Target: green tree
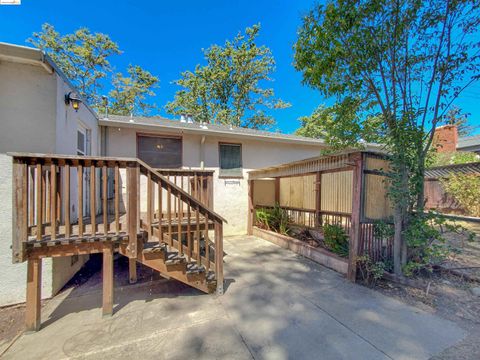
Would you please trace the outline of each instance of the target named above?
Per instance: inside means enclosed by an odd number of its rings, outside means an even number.
[[[337,150],[349,147],[352,148],[359,148],[363,147],[365,142],[381,142],[383,133],[381,130],[381,117],[377,116],[370,116],[364,121],[362,125],[355,121],[357,115],[356,111],[357,107],[353,103],[352,106],[342,106],[334,105],[330,107],[320,106],[309,116],[300,117],[301,126],[296,132],[297,135],[308,137],[323,139],[326,143],[330,144],[332,150]]]
[[[101,33],[91,33],[89,29],[85,28],[81,28],[70,34],[60,35],[51,24],[46,23],[42,25],[42,31],[33,33],[32,38],[27,40],[36,47],[46,52],[78,89],[82,97],[92,106],[97,107],[100,103],[100,97],[99,92],[102,87],[102,79],[106,78],[108,74],[111,70],[111,66],[109,61],[110,57],[121,53],[117,44],[111,40],[109,36]]]
[[[444,117],[445,124],[452,125],[456,125],[457,127],[459,136],[470,136],[475,129],[475,127],[469,124],[468,119],[468,114],[462,113],[461,109],[456,106],[452,106],[447,112]]]
[[[272,88],[262,88],[262,82],[271,81],[270,74],[274,71],[275,63],[271,50],[265,46],[258,46],[256,42],[260,29],[260,25],[255,25],[245,30],[245,34],[240,33],[231,41],[226,41],[224,45],[213,45],[202,52],[207,64],[203,66],[197,65],[194,71],[186,71],[181,74],[181,78],[175,83],[183,88],[176,93],[174,100],[166,105],[167,111],[172,114],[190,114],[197,122],[211,122],[251,128],[259,128],[274,125],[274,119],[265,112],[269,109],[280,109],[290,106],[283,101],[274,99],[274,92]]]
[[[478,217],[480,216],[480,204],[479,200],[480,196],[480,176],[473,174],[465,174],[460,173],[456,174],[450,174],[448,177],[442,178],[440,180],[447,193],[451,195],[462,207],[467,213],[467,215]]]
[[[129,76],[124,76],[120,73],[115,74],[112,81],[113,89],[109,94],[111,103],[110,108],[111,112],[118,115],[148,115],[149,111],[156,107],[145,100],[150,96],[155,96],[154,88],[158,87],[159,79],[147,71],[138,66],[129,65],[127,71]]]
[[[397,274],[402,274],[402,266],[407,262],[407,246],[403,235],[409,225],[414,210],[423,215],[424,197],[423,183],[426,159],[432,142],[435,129],[452,104],[470,84],[479,79],[480,61],[478,49],[480,45],[479,29],[480,21],[478,0],[333,0],[324,5],[317,5],[304,17],[295,48],[295,68],[303,73],[303,82],[320,91],[324,96],[334,98],[340,113],[356,112],[356,116],[339,117],[339,126],[346,129],[351,128],[358,132],[358,138],[364,138],[364,132],[372,131],[366,126],[366,121],[373,116],[380,117],[379,131],[385,134],[383,142],[391,155],[392,162],[390,194],[394,204],[394,269]]]

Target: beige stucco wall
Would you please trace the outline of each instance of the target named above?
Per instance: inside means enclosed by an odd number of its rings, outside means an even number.
[[[240,138],[224,136],[220,137],[207,135],[205,139],[205,168],[215,170],[214,177],[214,210],[228,221],[223,231],[225,235],[245,234],[247,230],[248,194],[247,172],[253,169],[276,165],[319,155],[321,148],[317,145],[302,145],[284,142]],[[157,131],[147,131],[130,128],[109,127],[107,131],[107,142],[106,147],[108,156],[136,157],[136,133],[141,133],[182,135],[183,143],[183,168],[199,168],[201,160],[201,135],[185,134],[163,130]],[[227,179],[219,178],[219,155],[218,146],[219,142],[242,143],[243,179]],[[145,210],[145,203],[141,207]]]
[[[98,150],[98,129],[94,115],[83,107],[77,113],[64,105],[63,98],[68,86],[58,75],[48,73],[44,67],[4,61],[0,61],[0,200],[2,204],[0,211],[0,306],[21,302],[25,300],[26,264],[12,264],[11,254],[12,228],[12,160],[5,152],[24,152],[76,154],[76,121],[81,120],[92,127],[92,138],[95,133],[92,149]],[[70,259],[53,259],[44,259],[42,277],[42,298],[50,297],[63,286],[86,260],[86,257],[81,257],[74,267],[70,266]],[[56,273],[52,274],[52,266]]]

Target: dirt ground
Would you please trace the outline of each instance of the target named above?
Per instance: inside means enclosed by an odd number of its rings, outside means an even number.
[[[473,287],[480,287],[480,268],[462,269],[466,267],[480,267],[480,223],[458,223],[476,233],[475,241],[470,243],[462,243],[459,236],[450,236],[449,240],[451,245],[461,248],[461,252],[448,260],[445,266],[449,268],[454,268],[461,273],[468,275],[469,279],[448,273],[435,273],[430,276],[421,278],[427,285],[426,289],[419,289],[383,281],[376,285],[376,289],[386,295],[397,298],[404,302],[433,312],[456,323],[470,334],[462,342],[433,358],[437,360],[464,359],[480,360],[480,298],[473,295],[469,289]],[[427,288],[430,282],[430,286],[427,294]]]

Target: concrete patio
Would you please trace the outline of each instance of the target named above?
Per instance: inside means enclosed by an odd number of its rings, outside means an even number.
[[[108,318],[101,318],[101,285],[94,278],[77,288],[67,290],[49,302],[43,310],[41,332],[21,336],[5,354],[5,359],[58,359],[71,358],[94,359],[321,359],[427,359],[460,341],[466,334],[453,323],[419,309],[406,305],[361,286],[349,283],[337,273],[260,239],[244,236],[225,238],[225,265],[226,293],[220,297],[205,295],[178,282],[165,280],[128,285],[118,278],[115,293],[115,314]]]

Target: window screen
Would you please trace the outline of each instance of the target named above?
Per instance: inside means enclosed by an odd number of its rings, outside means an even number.
[[[154,168],[178,168],[182,167],[182,138],[147,136],[138,136],[138,157]]]
[[[229,177],[239,177],[243,175],[242,170],[242,162],[241,145],[237,144],[219,144],[220,168],[220,176]]]
[[[81,131],[77,131],[77,155],[85,155],[85,134]]]

